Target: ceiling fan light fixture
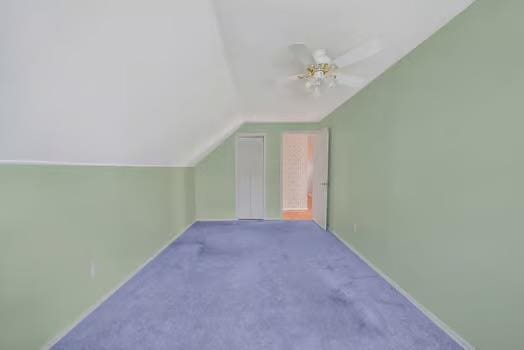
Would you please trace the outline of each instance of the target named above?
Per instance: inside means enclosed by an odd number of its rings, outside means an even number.
[[[289,46],[290,49],[295,55],[305,69],[305,72],[295,77],[304,81],[304,86],[316,95],[320,94],[320,88],[324,86],[331,88],[340,85],[356,88],[360,87],[365,81],[357,76],[348,75],[341,73],[339,74],[339,69],[356,63],[366,59],[380,52],[381,46],[378,40],[373,40],[363,45],[355,48],[340,56],[332,60],[325,49],[319,49],[311,50],[303,43],[296,43]]]

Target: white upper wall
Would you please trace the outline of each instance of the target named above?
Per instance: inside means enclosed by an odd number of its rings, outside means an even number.
[[[226,62],[213,8],[209,1],[194,1],[140,0],[1,0],[0,5],[0,160],[65,162],[74,163],[168,165],[188,165],[202,152],[200,148],[238,123],[236,91]]]
[[[275,87],[274,79],[300,72],[285,47],[294,41],[304,41],[312,47],[322,47],[335,56],[370,38],[379,38],[386,47],[381,54],[366,62],[353,67],[348,71],[372,80],[470,4],[472,0],[333,0],[322,2],[295,0],[266,0],[262,1],[224,0],[175,1],[169,0],[0,0],[0,161],[110,164],[184,166],[193,165],[245,121],[317,121],[357,92],[346,88],[335,89],[318,99],[296,90],[284,91]]]

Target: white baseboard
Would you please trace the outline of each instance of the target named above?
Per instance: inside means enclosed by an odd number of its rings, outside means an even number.
[[[446,333],[449,336],[456,342],[466,350],[475,350],[475,347],[454,331],[445,323],[420,303],[386,274],[372,263],[354,247],[343,239],[335,232],[331,230],[327,230],[332,234],[350,250],[354,253],[377,273],[402,295],[423,313],[427,317]]]
[[[304,207],[306,208],[282,208],[282,211],[305,211],[309,209],[310,208]]]
[[[56,336],[50,340],[43,346],[40,348],[43,350],[48,350],[73,329],[86,317],[108,299],[119,289],[126,283],[131,279],[140,271],[150,262],[156,258],[156,257],[185,232],[195,223],[193,222],[180,232],[176,234],[172,237],[159,249],[149,258],[132,272],[124,278],[122,282],[103,296],[93,305],[84,312],[74,321],[72,325],[63,330]]]

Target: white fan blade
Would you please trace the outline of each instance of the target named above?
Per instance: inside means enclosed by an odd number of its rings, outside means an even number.
[[[276,82],[277,85],[286,85],[292,82],[295,82],[301,80],[299,77],[299,74],[295,74],[290,76],[277,79]]]
[[[315,63],[310,49],[303,43],[295,43],[289,46],[290,50],[301,63],[306,67],[310,65]]]
[[[334,60],[334,62],[339,68],[356,63],[372,56],[380,52],[382,47],[379,41],[375,39],[368,42],[363,45],[357,47],[352,49],[346,53],[339,57]]]
[[[351,76],[337,73],[336,76],[336,81],[340,84],[355,88],[361,87],[364,83],[366,81],[362,78],[355,76]]]

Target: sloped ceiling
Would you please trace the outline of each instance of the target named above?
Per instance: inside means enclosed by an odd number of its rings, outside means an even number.
[[[326,48],[331,55],[336,56],[371,38],[378,38],[383,44],[384,52],[347,70],[371,81],[469,5],[473,0],[335,0],[319,2],[294,0],[272,0],[256,1],[234,0],[199,1],[141,0],[3,0],[0,6],[0,162],[37,162],[132,165],[184,166],[193,165],[245,121],[318,121],[355,93],[355,89],[337,88],[317,99],[298,89],[281,89],[275,83],[276,78],[300,72],[286,48],[291,42],[304,41],[314,48]]]
[[[2,0],[0,4],[1,40],[0,71],[0,159],[11,160],[106,164],[166,165],[189,165],[205,145],[227,126],[238,123],[237,95],[226,60],[212,4],[208,1],[184,1],[160,0]]]
[[[218,19],[228,58],[243,104],[242,115],[248,120],[261,122],[268,121],[318,121],[357,92],[357,90],[340,86],[329,91],[320,98],[315,98],[298,82],[294,88],[278,89],[275,83],[276,78],[301,73],[300,67],[286,47],[293,42],[304,42],[311,48],[325,48],[331,57],[336,57],[369,40],[378,39],[384,48],[380,54],[370,59],[346,68],[345,72],[365,78],[367,83],[382,73],[473,2],[469,0],[330,0],[325,1],[281,0],[248,1],[242,0],[220,0],[215,3]]]

